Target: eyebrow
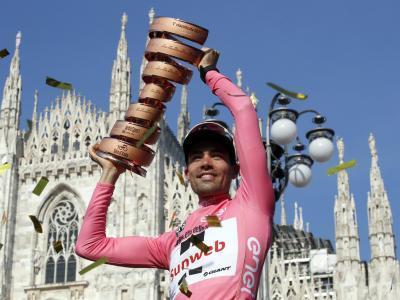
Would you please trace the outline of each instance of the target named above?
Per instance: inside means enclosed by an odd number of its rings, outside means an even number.
[[[203,150],[194,150],[196,149],[189,151],[189,156],[192,155],[201,154],[205,151]],[[224,153],[225,151],[223,149],[215,148],[210,148],[212,149],[207,149],[208,151],[213,153],[214,152]]]

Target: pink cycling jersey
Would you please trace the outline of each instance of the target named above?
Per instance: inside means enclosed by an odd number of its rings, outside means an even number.
[[[90,260],[95,260],[107,256],[109,264],[130,267],[168,269],[171,281],[170,288],[170,299],[188,299],[179,289],[180,283],[184,277],[192,294],[191,299],[256,299],[262,269],[265,258],[272,241],[272,223],[275,204],[272,185],[267,170],[266,154],[262,142],[256,112],[248,96],[225,76],[214,70],[206,73],[206,82],[211,89],[230,110],[235,120],[235,145],[240,166],[241,183],[233,199],[221,197],[199,203],[200,207],[187,217],[182,230],[166,232],[156,237],[131,236],[118,238],[106,237],[106,214],[115,186],[98,182],[88,207],[76,244],[76,254]],[[190,238],[194,234],[210,247],[208,252],[203,252],[193,245]],[[222,227],[208,227],[204,216],[217,215],[221,222]]]

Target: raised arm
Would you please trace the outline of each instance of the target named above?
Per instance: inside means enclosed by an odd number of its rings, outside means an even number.
[[[273,216],[275,204],[273,190],[271,180],[268,173],[266,155],[261,136],[256,112],[250,98],[237,86],[231,82],[229,78],[219,73],[215,66],[217,59],[214,58],[214,66],[212,57],[207,60],[206,54],[201,63],[204,63],[203,68],[203,75],[206,83],[212,91],[228,108],[232,113],[235,123],[235,145],[240,166],[240,172],[242,177],[242,181],[238,193],[243,194],[240,198],[244,201],[248,201],[247,205],[254,208],[271,217]],[[209,55],[213,56],[212,51]]]
[[[107,210],[113,193],[115,188],[114,186],[119,176],[124,170],[110,162],[96,155],[95,151],[97,146],[89,147],[89,154],[91,159],[99,164],[102,168],[102,175],[95,189],[86,212],[83,223],[80,230],[75,248],[76,253],[82,257],[91,260],[96,260],[105,256],[110,264],[134,267],[151,267],[164,269],[168,269],[169,264],[168,261],[167,248],[169,243],[173,243],[174,233],[166,233],[158,237],[149,237],[133,236],[117,238],[112,238],[106,237],[106,220]]]
[[[75,250],[78,255],[89,260],[96,260],[105,256],[110,264],[133,267],[151,267],[163,269],[168,269],[168,258],[166,246],[171,237],[171,233],[166,233],[158,237],[149,237],[133,236],[117,238],[110,237],[106,237],[106,217],[107,211],[114,189],[113,185],[105,183],[98,183],[95,189],[85,215],[83,223],[78,236]]]

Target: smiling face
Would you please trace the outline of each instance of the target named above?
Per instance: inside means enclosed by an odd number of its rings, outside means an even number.
[[[188,165],[185,171],[185,173],[189,180],[193,191],[201,198],[226,194],[229,194],[229,190],[231,182],[238,174],[238,166],[230,164],[229,153],[224,144],[218,142],[218,140],[208,138],[204,138],[194,143],[188,153]]]

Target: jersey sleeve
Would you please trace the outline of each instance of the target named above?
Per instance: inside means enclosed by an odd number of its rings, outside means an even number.
[[[272,217],[274,213],[275,203],[273,190],[271,180],[268,173],[266,153],[263,145],[259,127],[257,114],[249,97],[239,87],[234,84],[225,76],[216,71],[212,70],[206,73],[206,82],[214,94],[225,104],[232,114],[235,122],[235,132],[234,141],[240,167],[241,183],[237,193],[237,198],[244,202],[246,206],[255,209],[268,216]]]
[[[140,267],[153,268],[168,269],[169,265],[169,260],[168,245],[173,244],[173,239],[175,235],[173,232],[167,232],[157,237],[152,237],[132,236],[116,238],[112,237],[106,237],[106,216],[108,207],[114,190],[114,186],[110,184],[98,183],[95,189],[85,215],[77,240],[75,251],[78,255],[86,259],[94,261],[102,257],[107,257],[107,263],[121,266],[142,268]]]

